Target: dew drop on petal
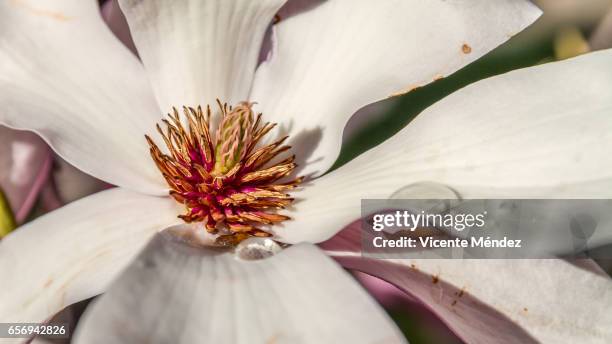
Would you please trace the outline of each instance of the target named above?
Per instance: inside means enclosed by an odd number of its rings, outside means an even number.
[[[461,199],[460,194],[448,186],[443,184],[432,182],[418,182],[404,186],[395,191],[390,197],[390,199],[457,199],[457,200]]]
[[[400,188],[393,193],[389,198],[391,200],[428,200],[428,202],[419,201],[414,204],[415,207],[425,211],[431,212],[433,211],[442,213],[458,205],[461,198],[458,192],[446,185],[433,182],[417,182]],[[411,209],[414,211],[418,209]]]
[[[275,241],[269,238],[252,237],[240,242],[236,247],[234,252],[237,258],[243,260],[258,260],[270,257],[281,251],[282,247]]]

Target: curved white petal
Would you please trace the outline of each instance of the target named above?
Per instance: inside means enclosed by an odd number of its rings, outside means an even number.
[[[308,163],[303,172],[322,174],[334,163],[340,150],[343,129],[348,119],[361,107],[396,94],[401,94],[450,74],[480,57],[532,23],[539,15],[539,10],[528,1],[502,0],[495,1],[485,0],[453,1],[431,0],[387,0],[381,1],[359,0],[333,0],[321,2],[308,10],[285,19],[275,26],[273,56],[258,68],[250,100],[257,102],[266,119],[282,124],[280,135],[290,134],[298,159]]]
[[[154,238],[138,258],[94,305],[86,312],[76,335],[76,343],[141,342],[158,343],[401,343],[405,341],[388,316],[352,278],[315,246],[304,244],[289,248],[267,259],[252,261],[241,260],[231,253],[204,247],[193,247],[180,242],[169,233],[162,233]]]
[[[54,344],[51,341],[43,338],[37,337],[36,337],[29,343],[32,344]]]
[[[48,179],[52,168],[52,152],[38,136],[30,132],[19,131],[0,126],[0,188],[6,194],[17,222],[21,223],[25,220],[36,201],[45,183]]]
[[[49,0],[41,1],[21,0],[0,2],[0,72],[0,122],[11,127],[36,131],[65,159],[83,171],[111,183],[144,192],[159,193],[166,189],[164,182],[151,160],[144,134],[155,130],[154,122],[161,117],[143,69],[138,61],[111,33],[101,18],[96,0]]]
[[[170,111],[171,107],[203,105],[209,104],[214,105],[216,97],[229,104],[247,100],[265,31],[277,11],[286,0],[212,0],[208,1],[196,0],[182,0],[169,2],[165,0],[121,0],[120,5],[128,21],[134,42],[148,73],[162,111]]]
[[[176,202],[167,197],[161,198],[134,193],[120,188],[116,188],[90,196],[63,207],[17,229],[0,242],[0,275],[2,279],[2,291],[0,295],[0,319],[6,322],[42,322],[65,307],[103,292],[108,284],[130,261],[155,232],[180,222],[176,217],[180,210],[176,208]]]
[[[431,259],[374,259],[360,257],[360,231],[357,226],[340,234],[324,244],[330,254],[346,268],[361,271],[388,281],[422,302],[435,313],[460,337],[468,343],[609,343],[612,339],[612,329],[609,325],[612,321],[612,280],[608,277],[562,260],[550,259],[469,260]]]
[[[307,241],[318,242],[326,239],[360,216],[360,199],[387,198],[400,189],[417,182],[432,181],[454,188],[462,198],[612,198],[612,161],[609,157],[612,144],[612,79],[607,76],[612,72],[612,51],[603,51],[574,59],[520,70],[478,82],[455,93],[430,107],[392,138],[331,173],[304,185],[303,191],[293,193],[298,199],[291,214],[294,220],[273,228],[283,241],[292,242]]]

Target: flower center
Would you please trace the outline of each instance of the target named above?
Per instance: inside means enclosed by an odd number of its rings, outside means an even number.
[[[286,180],[296,167],[295,156],[290,156],[280,160],[274,158],[289,150],[289,146],[283,144],[287,136],[267,145],[259,145],[260,140],[276,125],[261,122],[262,114],[254,115],[251,103],[243,102],[234,107],[218,102],[220,117],[214,138],[211,132],[211,110],[209,105],[204,112],[201,106],[195,108],[183,107],[183,117],[175,107],[164,121],[166,131],[158,123],[157,128],[168,149],[168,154],[163,153],[152,139],[146,135],[152,157],[171,189],[170,194],[176,201],[186,206],[187,213],[178,217],[189,223],[201,221],[208,232],[221,235],[215,240],[219,245],[234,246],[248,237],[270,237],[270,233],[260,227],[264,225],[272,225],[290,219],[276,212],[292,203],[293,199],[286,191],[293,189],[302,181],[302,177]]]

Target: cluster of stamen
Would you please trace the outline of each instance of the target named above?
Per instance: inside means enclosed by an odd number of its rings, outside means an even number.
[[[224,245],[234,245],[251,236],[267,237],[272,235],[261,227],[274,224],[290,219],[276,212],[292,203],[293,199],[285,192],[296,187],[303,179],[299,178],[287,180],[296,167],[295,156],[290,156],[284,159],[275,159],[278,155],[289,150],[289,146],[283,144],[287,136],[267,145],[259,145],[260,141],[276,125],[261,122],[261,114],[254,116],[250,103],[243,102],[233,107],[218,102],[221,117],[214,138],[211,132],[211,109],[184,107],[182,117],[175,107],[164,121],[166,131],[158,123],[157,128],[168,149],[168,154],[162,152],[150,137],[146,136],[152,157],[171,189],[170,194],[176,201],[186,206],[187,213],[178,217],[188,223],[201,221],[208,232],[218,234],[217,243]]]

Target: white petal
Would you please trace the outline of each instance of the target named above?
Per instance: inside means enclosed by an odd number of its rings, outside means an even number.
[[[350,116],[363,106],[399,93],[404,93],[452,73],[485,54],[534,21],[541,12],[527,1],[502,0],[440,1],[406,1],[334,0],[323,2],[306,11],[287,18],[276,25],[275,44],[271,59],[260,66],[256,74],[251,100],[257,102],[266,119],[283,124],[279,133],[291,135],[298,159],[308,162],[304,173],[323,173],[333,164],[339,153],[343,129]]]
[[[134,193],[120,188],[114,188],[72,203],[19,228],[0,242],[0,275],[2,279],[2,292],[0,296],[0,319],[7,322],[41,322],[70,304],[83,300],[103,292],[109,283],[129,262],[146,243],[154,233],[180,221],[175,217],[180,210],[176,208],[176,202],[167,197],[161,198]]]
[[[297,198],[292,221],[275,229],[285,242],[323,241],[360,216],[360,199],[385,199],[402,188],[417,182],[431,181],[446,185],[455,190],[464,198],[612,198],[612,161],[609,157],[612,145],[612,80],[608,76],[612,71],[612,51],[603,51],[574,59],[525,69],[488,79],[464,88],[430,107],[392,138],[331,173],[303,186],[303,191],[294,193]]]
[[[12,127],[35,130],[65,159],[83,171],[113,184],[147,192],[161,193],[164,189],[164,182],[150,158],[143,134],[155,131],[154,122],[161,117],[143,69],[138,61],[112,34],[101,19],[97,0],[49,0],[45,1],[1,1],[0,6],[0,20],[3,24],[0,34],[0,122]]]
[[[140,342],[159,343],[396,343],[405,342],[387,315],[353,279],[315,246],[304,244],[289,248],[267,259],[252,261],[241,260],[231,253],[204,247],[195,248],[180,242],[169,233],[156,236],[139,257],[96,303],[86,312],[76,335],[76,343]]]
[[[43,338],[37,337],[30,342],[30,344],[52,344],[54,343],[49,340]]]
[[[361,271],[386,280],[418,299],[435,313],[460,337],[467,343],[609,343],[612,339],[612,330],[609,325],[612,321],[612,279],[561,260],[549,259],[510,260],[380,259],[363,258],[359,252],[360,232],[358,228],[350,232],[344,231],[337,237],[323,245],[331,249],[330,253],[346,268]]]
[[[286,0],[212,0],[208,1],[194,0],[181,0],[170,3],[164,0],[121,0],[120,5],[127,18],[133,39],[154,87],[158,102],[162,111],[168,111],[173,107],[203,105],[209,104],[214,105],[216,98],[231,103],[247,100],[265,31],[277,11]]]

